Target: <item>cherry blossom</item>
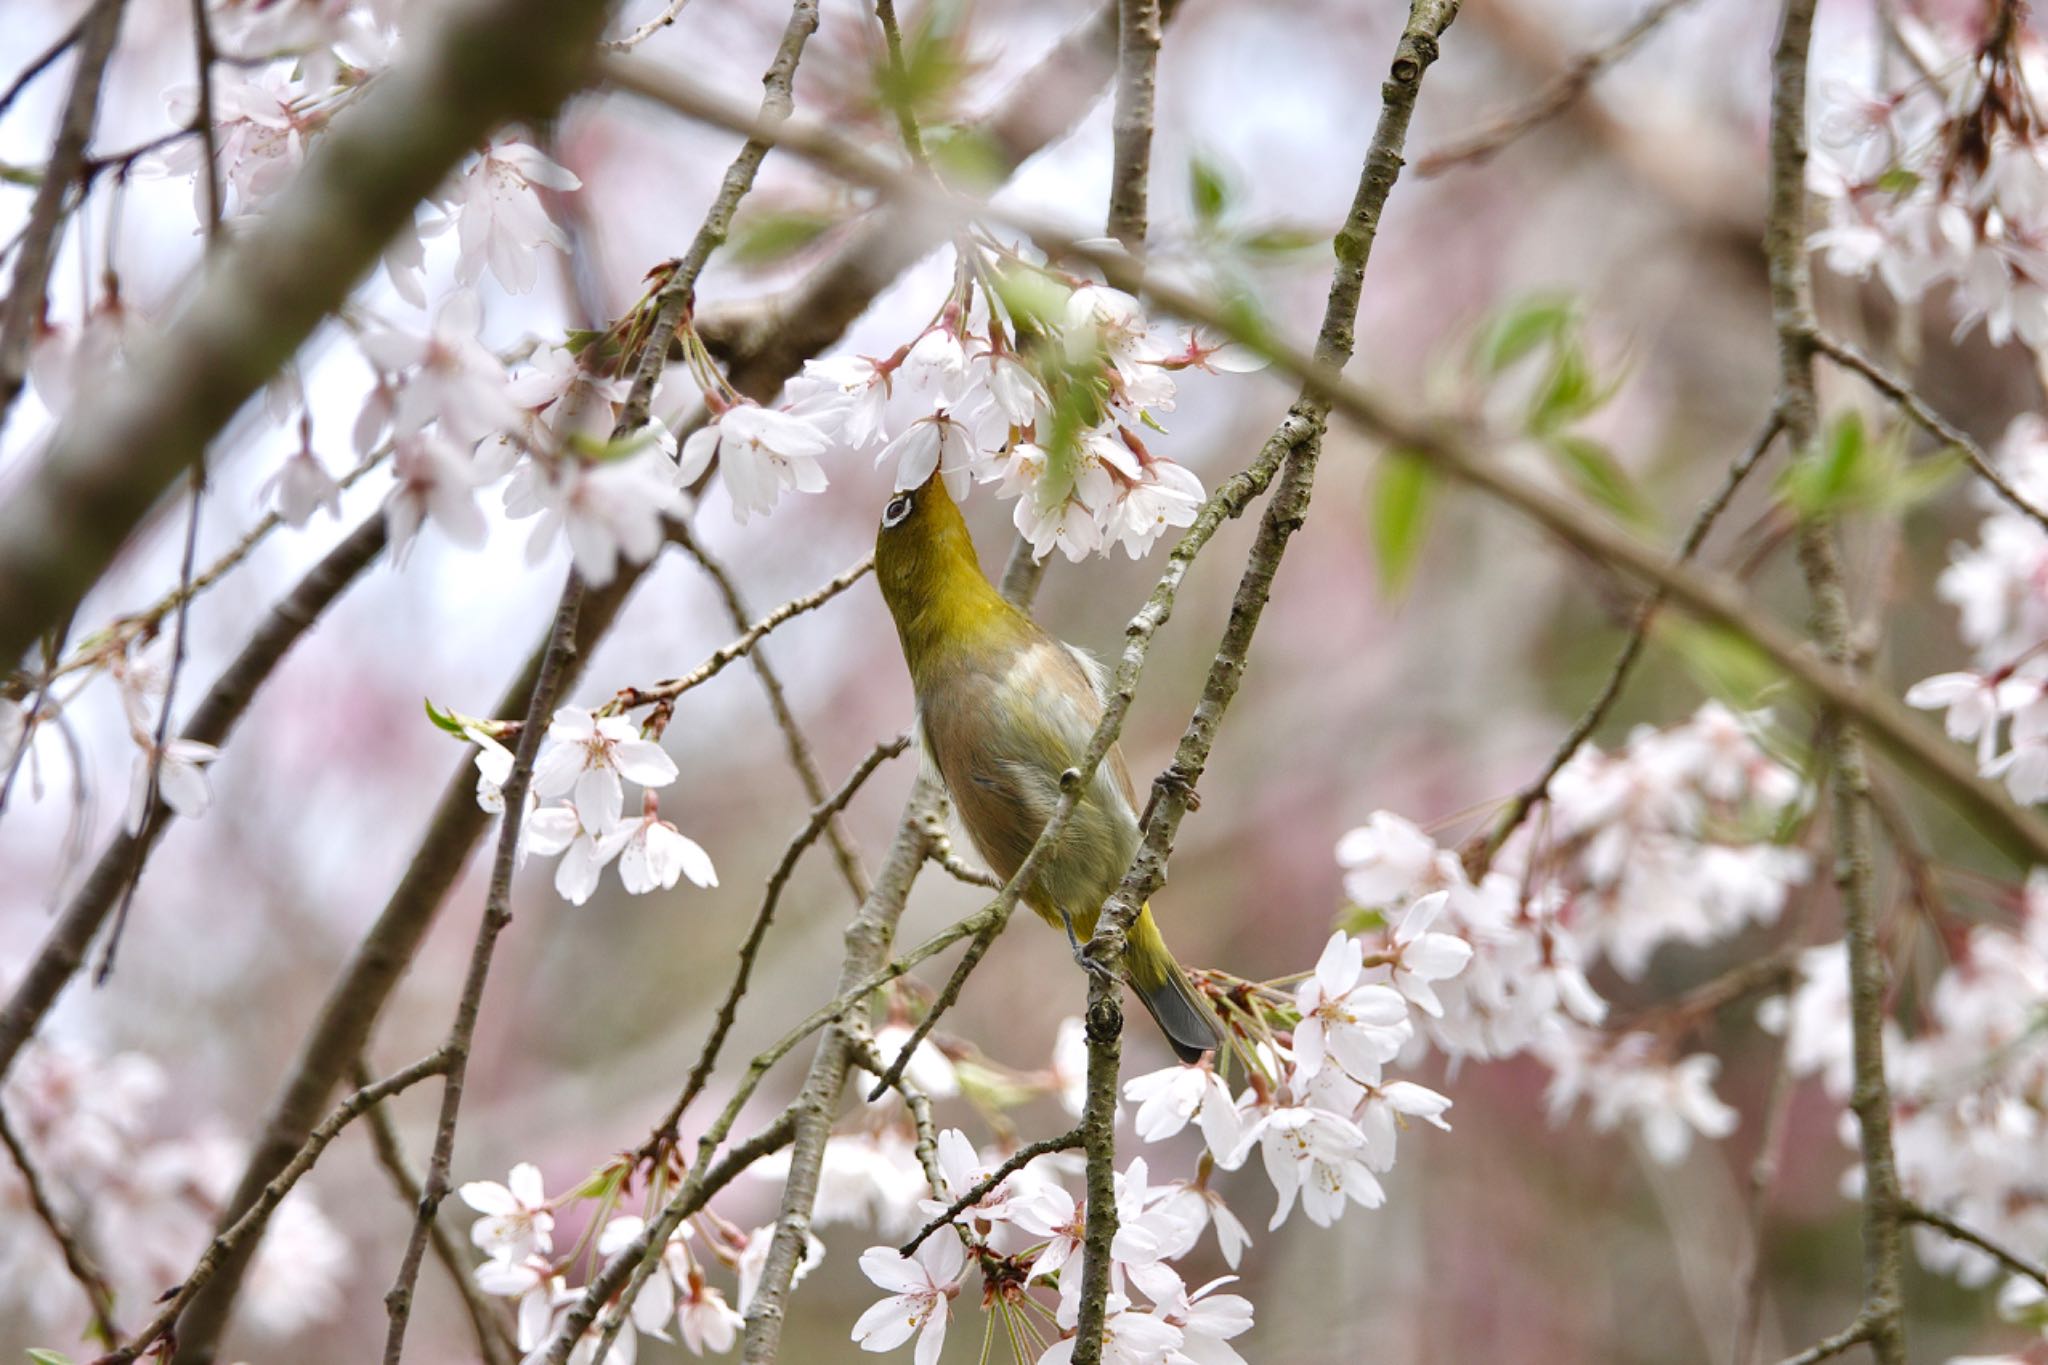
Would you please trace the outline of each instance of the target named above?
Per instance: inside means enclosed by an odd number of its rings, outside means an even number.
[[[384,505],[384,515],[394,562],[403,564],[422,525],[430,519],[443,535],[459,546],[473,549],[482,546],[488,532],[484,518],[475,501],[476,469],[460,451],[432,433],[417,433],[399,438],[394,447],[393,469],[397,482]]]
[[[872,1283],[891,1294],[865,1311],[852,1329],[852,1339],[868,1352],[887,1352],[918,1336],[914,1355],[915,1365],[936,1365],[943,1347],[951,1300],[960,1290],[966,1257],[956,1237],[938,1234],[922,1242],[914,1258],[906,1258],[891,1247],[871,1247],[860,1256],[860,1268]]]
[[[671,889],[685,876],[700,889],[719,885],[712,859],[698,843],[681,834],[675,825],[660,818],[657,799],[652,791],[644,793],[644,814],[631,827],[618,855],[620,880],[631,895]]]
[[[576,804],[566,802],[539,807],[525,818],[520,832],[524,849],[545,856],[560,855],[553,883],[558,893],[573,905],[585,904],[598,886],[603,868],[621,851],[631,831],[625,828],[600,829],[586,824]]]
[[[829,485],[817,458],[831,450],[831,439],[811,422],[787,412],[742,403],[727,409],[685,441],[676,478],[678,485],[688,487],[718,458],[720,475],[738,521],[744,524],[751,515],[771,512],[784,491],[820,493]]]
[[[302,447],[287,459],[274,477],[263,486],[262,495],[268,497],[274,490],[279,514],[287,524],[297,528],[305,526],[315,511],[324,508],[333,516],[338,517],[340,509],[340,487],[309,447]]]
[[[569,794],[583,828],[600,836],[608,835],[619,822],[624,800],[622,778],[645,787],[661,787],[676,781],[679,769],[657,743],[643,738],[634,722],[620,715],[597,716],[583,707],[560,707],[551,719],[546,742],[534,765],[533,787],[544,800]]]
[[[1294,1058],[1303,1075],[1314,1076],[1328,1057],[1363,1081],[1378,1079],[1382,1065],[1397,1056],[1412,1032],[1407,1002],[1397,990],[1364,981],[1363,946],[1358,940],[1339,932],[1328,941],[1313,973],[1298,989],[1295,1001],[1302,1017],[1294,1032]]]
[[[465,169],[451,197],[460,247],[457,276],[465,284],[475,283],[487,266],[506,291],[517,294],[531,291],[537,279],[539,247],[568,250],[568,238],[548,215],[538,192],[542,188],[566,193],[580,188],[580,179],[528,143],[510,139],[495,142]]]
[[[457,1193],[473,1210],[485,1215],[472,1225],[471,1240],[494,1259],[511,1262],[552,1251],[553,1215],[545,1194],[541,1173],[531,1162],[514,1165],[505,1183],[482,1181],[464,1183]]]
[[[505,493],[506,511],[512,518],[539,517],[527,547],[528,562],[538,562],[565,532],[576,569],[592,587],[610,583],[621,559],[638,564],[648,562],[664,543],[663,515],[680,507],[683,498],[675,485],[674,466],[659,450],[645,449],[618,459],[595,461],[567,458],[550,467],[531,460],[519,467]]]
[[[152,772],[155,778],[155,794],[179,817],[193,820],[205,814],[212,804],[212,791],[204,770],[219,755],[215,745],[181,738],[169,738],[159,750],[146,735],[140,741],[142,747],[134,757],[124,823],[129,834],[139,834],[150,809]]]

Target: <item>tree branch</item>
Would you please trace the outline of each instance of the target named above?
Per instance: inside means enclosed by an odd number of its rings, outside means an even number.
[[[1815,1365],[1819,1362],[1844,1353],[1871,1340],[1871,1327],[1859,1319],[1849,1327],[1782,1361],[1779,1365]]]
[[[1604,71],[1626,58],[1673,15],[1693,0],[1655,0],[1627,27],[1608,41],[1573,58],[1544,88],[1522,105],[1424,155],[1415,164],[1416,175],[1432,178],[1462,163],[1483,160],[1571,107]]]
[[[1906,1221],[1919,1223],[1939,1231],[1952,1239],[1980,1250],[1995,1260],[2009,1273],[2023,1277],[2048,1291],[2048,1268],[2017,1253],[2005,1246],[1937,1211],[1920,1205],[1908,1203],[1901,1206],[1900,1215]]]
[[[38,1168],[4,1112],[0,1108],[0,1144],[5,1146],[22,1179],[32,1211],[57,1245],[68,1272],[85,1295],[92,1321],[92,1331],[105,1346],[114,1347],[123,1337],[114,1315],[114,1295],[109,1283],[78,1237],[60,1217],[49,1197]]]
[[[1858,1119],[1863,1165],[1864,1302],[1858,1318],[1878,1365],[1906,1365],[1899,1180],[1891,1140],[1891,1103],[1884,1070],[1883,1039],[1886,968],[1876,935],[1869,773],[1857,727],[1848,717],[1826,714],[1832,720],[1830,784],[1837,884],[1843,908],[1849,963],[1854,1082],[1851,1105]],[[1797,461],[1817,460],[1818,415],[1813,373],[1814,325],[1806,237],[1806,98],[1809,51],[1816,0],[1787,0],[1773,61],[1770,209],[1765,240],[1780,362],[1779,410]],[[1832,665],[1849,675],[1856,667],[1851,615],[1834,523],[1811,517],[1800,526],[1799,557],[1812,599],[1814,635]]]
[[[1134,254],[1142,254],[1147,230],[1149,173],[1155,108],[1156,65],[1161,42],[1160,0],[1118,0],[1118,65],[1112,123],[1113,163],[1106,231]]]

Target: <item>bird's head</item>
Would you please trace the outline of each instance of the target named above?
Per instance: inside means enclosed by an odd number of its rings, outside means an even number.
[[[922,658],[947,646],[978,638],[1009,610],[983,573],[965,521],[941,476],[935,474],[918,488],[895,491],[884,507],[877,532],[875,569],[881,592],[895,620],[914,670]]]

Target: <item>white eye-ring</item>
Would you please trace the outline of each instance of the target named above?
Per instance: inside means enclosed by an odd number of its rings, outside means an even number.
[[[883,528],[894,528],[907,518],[913,508],[913,500],[910,494],[902,493],[893,498],[884,509],[882,521]]]

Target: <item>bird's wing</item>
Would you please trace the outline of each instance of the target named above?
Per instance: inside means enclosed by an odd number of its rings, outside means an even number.
[[[1106,706],[1108,687],[1108,672],[1102,662],[1091,653],[1073,644],[1060,642],[1064,653],[1076,663],[1097,699],[1098,707],[1090,723],[1091,730],[1100,723],[1102,707]],[[1107,765],[1126,802],[1135,811],[1137,807],[1134,784],[1119,744],[1112,744],[1106,759]]]

